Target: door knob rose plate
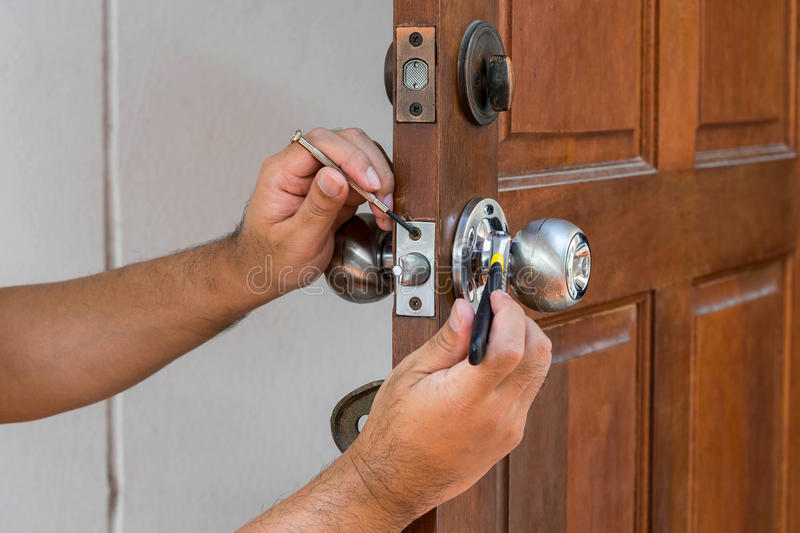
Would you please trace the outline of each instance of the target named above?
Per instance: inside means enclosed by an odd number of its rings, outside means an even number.
[[[463,297],[477,310],[488,274],[492,253],[492,236],[498,232],[508,233],[508,224],[504,213],[499,203],[489,198],[474,198],[465,206],[457,227],[452,250],[452,267],[453,289],[456,297]]]

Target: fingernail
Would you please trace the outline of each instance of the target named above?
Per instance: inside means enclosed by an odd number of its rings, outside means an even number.
[[[375,190],[380,189],[380,181],[378,176],[374,168],[370,166],[366,171],[366,175],[368,183],[368,186]]]
[[[448,320],[448,324],[452,330],[458,332],[462,323],[462,321],[459,309],[460,305],[454,305],[452,309]]]
[[[394,208],[393,199],[393,195],[394,194],[390,193],[383,200],[384,204],[391,210],[395,209]]]
[[[342,189],[344,178],[339,175],[335,170],[326,170],[320,173],[317,182],[320,189],[329,197],[335,197],[339,195]]]

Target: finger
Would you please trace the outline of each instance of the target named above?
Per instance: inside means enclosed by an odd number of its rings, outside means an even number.
[[[336,133],[345,138],[364,152],[371,162],[373,171],[378,177],[381,186],[374,192],[378,198],[386,203],[389,208],[393,209],[394,176],[385,153],[363,130],[356,128],[349,128]],[[388,231],[392,230],[392,219],[374,206],[370,206],[376,217],[376,221],[381,228]]]
[[[451,367],[466,357],[471,327],[474,315],[471,305],[463,299],[457,299],[454,303],[447,322],[440,330],[419,349],[412,353],[404,360],[404,364],[421,373],[428,374]]]
[[[355,215],[356,211],[356,207],[348,206],[345,204],[337,216],[335,222],[333,226],[334,231],[339,229],[342,225]]]
[[[506,377],[498,387],[498,392],[510,400],[522,399],[524,404],[530,396],[530,404],[538,391],[548,372],[551,359],[551,343],[549,339],[533,320],[526,317],[525,345],[523,358],[512,373]]]
[[[296,242],[308,243],[320,241],[328,237],[346,198],[348,186],[344,176],[334,169],[325,167],[319,170],[309,191],[296,213],[291,218],[294,225],[293,235],[296,235]]]
[[[504,291],[496,291],[491,294],[490,299],[494,315],[487,344],[486,355],[481,364],[462,369],[465,380],[471,382],[484,393],[488,393],[492,391],[515,369],[522,359],[524,353],[525,333],[525,316],[520,306]]]
[[[381,188],[380,180],[374,171],[370,173],[366,172],[372,167],[372,162],[363,150],[345,138],[325,128],[316,128],[304,136],[308,141],[325,154],[333,161],[342,168],[343,172],[365,189],[373,192]],[[298,157],[291,169],[299,175],[308,175],[308,164],[312,168],[320,166],[310,153],[302,147],[294,144],[288,148],[294,147],[298,151],[304,152],[303,157]],[[306,170],[306,174],[302,174],[301,170]],[[298,161],[303,160],[303,165]]]

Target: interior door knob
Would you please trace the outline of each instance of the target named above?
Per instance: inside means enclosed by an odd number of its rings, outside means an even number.
[[[391,233],[380,229],[376,224],[374,214],[357,214],[344,223],[335,234],[335,242],[333,255],[325,273],[328,284],[336,294],[347,300],[358,303],[363,303],[377,301],[390,294],[393,288],[392,269],[393,263],[391,241]]]
[[[394,263],[391,232],[382,230],[377,226],[374,215],[370,213],[362,213],[352,217],[340,227],[335,234],[334,252],[325,273],[328,284],[337,295],[349,301],[360,303],[374,302],[387,296],[393,292],[395,279],[402,288],[412,288],[424,285],[431,276],[432,269],[430,261],[421,252],[402,253]]]

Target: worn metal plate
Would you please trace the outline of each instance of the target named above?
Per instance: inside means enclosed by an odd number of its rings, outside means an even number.
[[[436,121],[436,27],[414,27],[395,27],[395,37],[396,61],[394,70],[395,110],[397,122],[414,122],[431,123]],[[403,68],[409,63],[415,61],[423,61],[428,67],[426,83],[418,89],[410,88],[416,86],[412,83],[404,84],[404,73],[408,73],[408,69]]]
[[[408,232],[403,230],[395,231],[396,239],[395,258],[415,252],[424,256],[429,261],[431,274],[423,284],[418,286],[404,286],[399,283],[395,283],[395,311],[397,315],[405,316],[428,317],[435,317],[435,291],[436,281],[435,244],[436,224],[432,222],[424,222],[410,221],[410,224],[420,229],[421,235],[418,240],[413,240]]]
[[[375,397],[384,380],[379,380],[364,385],[350,392],[337,403],[333,410],[330,421],[331,433],[337,447],[342,453],[354,442],[360,433],[359,424],[361,417],[368,415]]]

